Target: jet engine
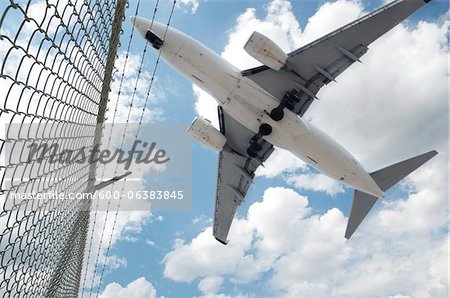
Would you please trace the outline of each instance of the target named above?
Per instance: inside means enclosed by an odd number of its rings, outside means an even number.
[[[255,31],[251,36],[244,47],[247,53],[260,62],[270,68],[277,71],[284,67],[289,56],[276,44],[272,40],[260,33]]]
[[[218,130],[207,120],[199,117],[196,117],[189,128],[188,127],[188,132],[191,137],[203,145],[215,151],[220,152],[224,147],[227,141],[226,137]]]

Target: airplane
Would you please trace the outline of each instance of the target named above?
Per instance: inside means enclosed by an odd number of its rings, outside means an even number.
[[[274,151],[274,146],[288,150],[303,161],[320,172],[355,189],[352,206],[344,238],[350,238],[379,198],[384,196],[386,191],[436,155],[437,151],[431,151],[370,173],[344,148],[314,125],[303,118],[309,107],[317,98],[318,91],[337,77],[365,54],[370,44],[393,28],[431,0],[396,0],[353,22],[328,34],[321,38],[290,53],[286,53],[272,40],[257,31],[252,34],[244,47],[247,53],[260,62],[261,66],[241,71],[199,41],[171,27],[140,17],[130,17],[130,21],[143,38],[150,44],[166,63],[214,97],[217,101],[220,130],[215,128],[208,120],[196,117],[187,131],[195,140],[219,153],[217,181],[214,216],[213,235],[219,242],[226,245],[230,228],[237,208],[243,201],[255,175],[256,169],[262,165]]]

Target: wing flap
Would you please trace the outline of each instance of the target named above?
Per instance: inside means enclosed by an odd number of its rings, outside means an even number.
[[[264,140],[261,144],[261,149],[257,158],[252,158],[248,156],[246,152],[252,138],[255,134],[219,108],[219,116],[221,131],[227,138],[227,147],[219,153],[217,183],[213,231],[214,237],[223,244],[226,244],[228,234],[237,208],[244,200],[248,190],[253,180],[254,173],[259,166],[270,156],[274,149],[272,145]]]
[[[228,145],[232,147],[233,150],[242,156],[247,156],[247,149],[248,149],[250,140],[256,133],[250,130],[244,126],[224,111],[219,106],[218,110],[220,126],[220,131],[224,134],[228,141]],[[263,140],[261,144],[262,149],[259,153],[259,159],[261,162],[266,160],[273,151],[273,145]],[[249,159],[248,162],[252,162],[256,165],[253,165],[257,167],[260,165],[257,161]]]
[[[222,151],[219,155],[218,171],[216,195],[214,220],[213,233],[214,236],[219,242],[226,243],[228,233],[237,208],[243,201],[246,193],[253,180],[248,179],[252,176],[248,173],[244,176],[239,169],[246,162],[246,158],[234,153],[227,151]]]

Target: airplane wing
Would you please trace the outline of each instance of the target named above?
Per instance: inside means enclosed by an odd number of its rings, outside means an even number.
[[[295,100],[286,106],[298,115],[303,116],[316,96],[320,88],[332,81],[367,52],[369,45],[431,0],[397,0],[311,43],[288,54],[287,67],[277,71],[271,69],[266,66],[262,66],[243,71],[242,74],[255,82],[281,101],[289,91],[296,95]]]
[[[227,237],[237,208],[243,201],[253,179],[255,170],[270,156],[274,149],[272,145],[266,141],[261,140],[262,150],[259,151],[259,156],[252,158],[247,155],[247,149],[255,133],[246,128],[219,108],[219,119],[221,131],[227,138],[227,145],[224,150],[220,152],[219,156],[215,207],[213,231],[214,237],[221,243],[226,244]]]

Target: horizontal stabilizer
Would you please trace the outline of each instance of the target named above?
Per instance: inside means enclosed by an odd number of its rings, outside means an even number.
[[[345,234],[345,238],[350,239],[350,238],[356,230],[374,205],[378,199],[377,197],[355,190],[351,211],[347,227]]]
[[[372,177],[379,186],[381,190],[386,191],[425,163],[433,157],[438,154],[437,151],[430,151],[430,152],[417,156],[382,169],[371,174]],[[367,215],[378,199],[378,198],[360,191],[355,191],[352,207],[345,235],[345,238],[349,239],[353,234]]]
[[[390,166],[370,174],[372,177],[383,191],[386,191],[415,170],[421,166],[433,157],[439,153],[436,151],[432,151],[409,159]]]

